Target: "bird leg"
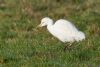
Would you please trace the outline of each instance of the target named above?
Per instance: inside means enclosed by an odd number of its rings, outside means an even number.
[[[70,43],[64,47],[64,52],[66,49],[70,50],[72,45],[72,43]]]
[[[66,50],[68,47],[69,46],[65,46],[64,49],[65,52]]]
[[[68,47],[71,47],[72,46],[72,42],[71,44],[70,42]]]

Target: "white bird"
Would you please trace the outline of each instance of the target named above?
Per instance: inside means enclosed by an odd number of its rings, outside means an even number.
[[[85,34],[77,29],[72,23],[64,19],[60,19],[58,20],[54,23],[53,24],[53,20],[48,17],[43,18],[41,21],[41,25],[40,23],[39,27],[47,26],[48,31],[55,37],[64,43],[69,42],[70,42],[70,46],[69,44],[70,47],[72,43],[76,41],[78,42],[79,41],[83,41],[81,40],[85,39]],[[66,47],[65,48],[66,50]]]

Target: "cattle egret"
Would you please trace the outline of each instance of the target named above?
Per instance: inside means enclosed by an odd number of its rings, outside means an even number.
[[[55,37],[64,43],[69,42],[70,44],[71,45],[67,45],[64,49],[65,50],[67,46],[71,46],[72,43],[76,41],[78,42],[83,40],[84,38],[85,40],[85,34],[81,31],[80,31],[74,26],[75,25],[70,22],[64,19],[60,19],[58,20],[54,23],[53,24],[53,20],[48,17],[46,17],[42,19],[40,24],[39,27],[47,26],[48,31]]]

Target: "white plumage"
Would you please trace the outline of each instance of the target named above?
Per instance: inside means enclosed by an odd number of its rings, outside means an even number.
[[[69,42],[73,43],[74,41],[78,41],[76,42],[81,41],[84,39],[85,39],[85,34],[77,29],[72,23],[66,20],[62,19],[56,21],[54,25],[53,20],[47,17],[46,17],[41,20],[41,25],[40,23],[39,27],[47,26],[48,31],[55,37],[57,38],[61,41],[65,43],[65,42]]]

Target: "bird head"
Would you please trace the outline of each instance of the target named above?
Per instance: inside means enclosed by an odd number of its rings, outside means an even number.
[[[46,17],[42,19],[40,25],[37,26],[40,27],[46,26],[53,23],[53,20],[48,17]]]

